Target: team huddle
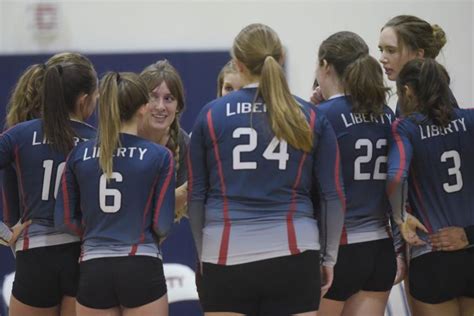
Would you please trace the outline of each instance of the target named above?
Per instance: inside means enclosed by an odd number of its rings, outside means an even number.
[[[30,66],[19,79],[8,105],[5,131],[0,137],[0,167],[4,172],[2,188],[4,217],[0,225],[0,242],[13,248],[16,254],[16,270],[9,315],[168,315],[168,299],[160,246],[176,221],[188,216],[197,251],[196,283],[202,310],[207,315],[383,315],[392,286],[404,280],[413,315],[474,315],[474,196],[474,110],[460,109],[449,87],[450,78],[445,68],[434,60],[447,40],[442,29],[414,16],[402,15],[393,18],[382,27],[379,40],[380,60],[373,58],[365,41],[352,31],[335,32],[320,44],[317,55],[316,78],[310,102],[291,94],[283,71],[284,50],[276,31],[263,24],[249,24],[235,37],[231,51],[232,60],[224,66],[217,80],[217,98],[200,109],[190,137],[178,124],[185,107],[184,88],[177,70],[166,60],[158,61],[139,73],[108,72],[99,80],[90,59],[78,53],[60,53],[43,63]],[[386,105],[389,91],[384,82],[383,68],[389,80],[396,81],[398,103],[395,113]],[[97,130],[85,122],[97,107],[99,120]]]

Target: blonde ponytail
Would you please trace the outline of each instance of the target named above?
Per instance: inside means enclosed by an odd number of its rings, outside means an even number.
[[[245,65],[252,75],[256,76],[260,76],[260,82],[258,94],[261,95],[267,107],[271,126],[273,132],[277,138],[286,140],[293,147],[307,152],[311,151],[313,144],[313,134],[306,119],[305,118],[301,107],[292,95],[289,89],[283,70],[278,61],[283,58],[283,48],[276,32],[268,26],[261,24],[251,24],[244,28],[237,36],[234,41],[232,52],[233,56]]]
[[[99,159],[99,164],[102,170],[108,179],[111,177],[113,169],[113,154],[119,145],[119,135],[121,123],[118,99],[118,87],[120,79],[120,74],[110,72],[105,75],[101,81],[100,87],[99,112],[99,150],[100,154]]]
[[[281,66],[272,56],[266,56],[262,70],[259,91],[265,101],[268,110],[271,127],[273,132],[278,139],[284,139],[295,148],[307,152],[311,151],[313,144],[313,134],[307,121],[304,116],[300,106],[291,94]]]
[[[133,118],[140,107],[147,104],[149,97],[146,84],[136,73],[123,73],[109,72],[102,78],[100,86],[99,111],[99,128],[98,132],[99,136],[99,164],[104,174],[106,174],[107,180],[111,177],[113,170],[113,155],[117,148],[121,146],[120,139],[120,134],[122,122],[128,122]]]

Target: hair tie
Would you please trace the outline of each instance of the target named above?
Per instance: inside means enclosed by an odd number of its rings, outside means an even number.
[[[116,81],[118,85],[121,80],[121,77],[119,72],[116,72]]]

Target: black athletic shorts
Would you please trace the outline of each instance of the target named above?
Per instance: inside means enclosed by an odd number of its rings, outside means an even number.
[[[397,269],[396,256],[394,249],[392,238],[378,240],[344,245],[339,246],[338,259],[334,269],[334,282],[324,298],[339,301],[345,301],[351,296],[360,291],[369,291],[382,292],[389,291],[392,287],[396,274]]]
[[[124,257],[112,257],[92,259],[85,261],[80,264],[80,271],[79,286],[77,300],[81,305],[91,308],[98,309],[106,309],[114,307],[121,306],[128,308],[133,308],[145,305],[158,299],[167,293],[166,281],[164,276],[162,263],[160,259],[149,256],[128,256]]]
[[[305,251],[300,254],[275,258],[237,265],[220,265],[207,263],[203,263],[203,273],[200,281],[199,288],[201,303],[205,312],[233,312],[248,315],[261,315],[284,316],[318,310],[320,298],[320,282],[319,251]]]
[[[474,247],[453,252],[435,251],[414,258],[410,261],[409,272],[409,283],[411,295],[418,300],[430,304],[437,304],[445,302],[458,297],[467,297],[474,298]]]
[[[42,308],[54,307],[61,303],[63,296],[67,296],[76,297],[79,273],[79,266],[78,261],[80,253],[80,242],[53,246],[34,248],[16,252],[16,271],[13,285],[12,294],[16,299],[25,304],[30,306]]]

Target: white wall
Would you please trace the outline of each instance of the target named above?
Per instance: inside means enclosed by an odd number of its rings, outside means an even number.
[[[378,37],[381,26],[390,18],[399,14],[413,14],[443,27],[448,36],[448,43],[439,59],[448,69],[453,79],[453,90],[461,105],[474,107],[473,82],[474,65],[473,60],[474,45],[473,24],[474,6],[472,1],[446,1],[440,2],[426,1],[322,1],[318,0],[308,1],[202,1],[190,0],[168,1],[111,1],[72,0],[50,1],[59,5],[59,31],[40,40],[35,36],[32,5],[39,1],[27,0],[0,0],[0,54],[54,52],[64,50],[77,50],[83,52],[130,52],[229,49],[235,36],[243,26],[253,22],[260,22],[270,25],[277,31],[288,51],[287,67],[290,84],[294,93],[304,97],[308,97],[314,76],[317,49],[322,40],[336,31],[351,30],[362,36],[368,43],[372,54],[378,58]]]

